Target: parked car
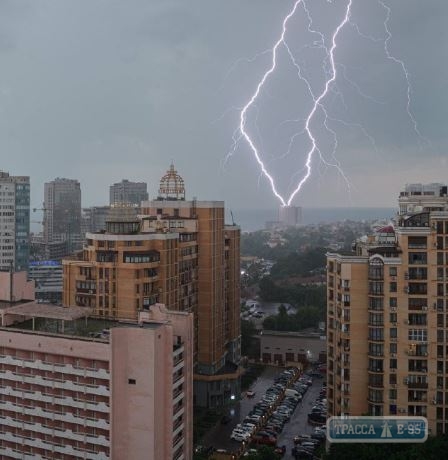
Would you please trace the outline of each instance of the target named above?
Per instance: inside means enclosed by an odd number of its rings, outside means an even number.
[[[266,445],[275,446],[277,441],[278,440],[274,437],[270,436],[265,436],[257,434],[252,438],[252,442],[255,444],[262,444]]]
[[[280,446],[278,446],[274,449],[274,453],[276,453],[278,455],[283,456],[286,452],[286,446],[284,445]]]
[[[256,392],[251,390],[247,391],[246,392],[246,397],[251,398],[253,398],[255,396]]]

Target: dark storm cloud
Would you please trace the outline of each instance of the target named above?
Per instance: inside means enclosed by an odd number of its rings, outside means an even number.
[[[250,58],[273,44],[281,29],[281,22],[293,1],[265,0],[91,0],[0,0],[0,130],[1,168],[16,174],[31,174],[34,204],[42,201],[44,182],[59,176],[78,178],[82,184],[84,205],[102,204],[107,201],[108,185],[122,178],[149,181],[150,195],[156,194],[157,182],[172,159],[187,182],[187,195],[205,199],[226,199],[231,207],[277,206],[244,143],[222,169],[222,161],[230,147],[232,134],[238,123],[238,111],[227,109],[244,105],[269,63],[269,55],[233,66],[239,58]],[[448,4],[436,0],[391,1],[391,51],[406,62],[413,87],[411,109],[422,135],[431,142],[426,144],[416,134],[406,112],[406,87],[400,67],[384,57],[383,45],[359,38],[351,26],[342,32],[336,57],[351,79],[364,93],[381,101],[377,104],[357,93],[355,85],[338,79],[345,103],[333,92],[327,101],[332,115],[348,122],[363,123],[365,131],[354,125],[333,124],[340,134],[340,146],[336,154],[352,184],[351,193],[333,169],[320,167],[296,202],[306,205],[394,205],[394,196],[405,182],[445,180],[447,141],[446,135],[448,67],[445,61],[448,39],[444,20],[448,12]],[[281,123],[287,118],[302,118],[311,101],[285,61],[278,77],[272,79],[258,105],[259,134],[255,134],[283,189],[291,185],[291,171],[297,171],[307,144],[306,138],[298,142],[289,163],[278,164],[271,158],[285,150],[292,128]],[[384,10],[377,2],[353,1],[353,19],[366,34],[384,38]],[[307,1],[320,27],[331,27],[332,16],[324,13],[330,8],[339,13],[347,2]],[[291,47],[298,51],[307,38],[304,15],[296,19],[288,36]],[[321,65],[307,53],[306,71],[317,89],[322,81]],[[328,147],[331,140],[315,120],[315,128]]]

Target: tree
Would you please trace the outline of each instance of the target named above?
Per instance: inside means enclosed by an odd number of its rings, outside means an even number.
[[[253,337],[258,333],[253,322],[245,320],[241,320],[241,349],[242,355],[248,356],[252,354],[253,350]]]

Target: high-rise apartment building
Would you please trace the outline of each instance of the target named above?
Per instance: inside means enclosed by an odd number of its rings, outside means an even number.
[[[448,277],[448,207],[447,186],[440,184],[411,184],[399,196],[399,212],[393,224],[377,229],[375,234],[357,240],[353,254],[327,254],[327,313],[328,391],[329,415],[417,415],[427,417],[432,434],[448,433],[448,353],[447,342],[448,322],[447,307]]]
[[[48,183],[45,183],[44,190],[44,239],[46,244],[65,242],[67,247],[66,254],[80,248],[82,242],[81,235],[81,194],[80,183],[76,180],[62,178],[58,178]]]
[[[129,205],[140,206],[141,202],[148,200],[147,184],[143,182],[134,182],[124,179],[120,182],[114,184],[110,186],[110,205],[121,205],[125,204]]]
[[[30,245],[30,181],[28,176],[10,176],[8,173],[0,171],[0,270],[22,271],[28,268]]]
[[[112,208],[106,223],[106,232],[87,233],[86,245],[78,260],[64,260],[64,305],[92,307],[96,316],[117,319],[136,319],[141,310],[145,311],[156,302],[164,303],[170,310],[193,312],[195,328],[195,403],[202,406],[220,406],[239,394],[240,322],[240,265],[240,227],[224,225],[224,203],[220,201],[186,201],[183,181],[172,166],[161,181],[157,200],[142,202],[142,215],[137,217],[135,208],[129,206]]]
[[[297,226],[301,223],[302,219],[302,208],[297,206],[293,206],[281,206],[279,209],[279,222],[282,227],[293,227]]]

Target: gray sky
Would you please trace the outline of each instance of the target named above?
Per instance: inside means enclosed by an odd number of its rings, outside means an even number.
[[[267,53],[250,62],[244,61],[271,47],[281,33],[281,22],[294,3],[290,0],[0,0],[0,134],[1,168],[13,174],[31,175],[33,206],[43,202],[43,183],[59,176],[80,179],[84,206],[108,204],[108,185],[123,179],[148,181],[150,197],[156,195],[158,181],[172,160],[185,180],[189,198],[225,200],[230,208],[272,208],[278,205],[244,141],[224,165],[239,119],[239,110],[250,98],[272,58]],[[338,64],[337,85],[324,101],[331,119],[327,124],[338,133],[338,148],[335,155],[350,182],[350,192],[337,169],[322,166],[315,155],[312,175],[293,203],[305,206],[395,206],[397,193],[405,182],[434,182],[447,180],[447,139],[448,32],[446,26],[448,2],[437,0],[385,0],[391,9],[389,51],[406,63],[412,86],[411,109],[423,139],[418,136],[406,111],[407,87],[400,64],[385,57],[383,42],[359,37],[353,25],[347,25],[340,34],[335,57]],[[311,100],[282,47],[278,56],[278,71],[272,75],[249,114],[247,125],[283,195],[290,194],[310,143],[304,136],[298,136],[288,157],[277,159],[285,153],[292,135],[303,128],[299,121],[311,110]],[[286,39],[317,95],[323,88],[322,49],[306,47],[317,38],[308,33],[303,8],[290,22]],[[352,19],[364,34],[383,40],[387,37],[384,27],[386,10],[375,0],[353,0]],[[340,21],[347,0],[307,0],[316,27],[327,35]],[[325,158],[333,163],[331,134],[323,129],[322,113],[317,113],[311,124]]]

